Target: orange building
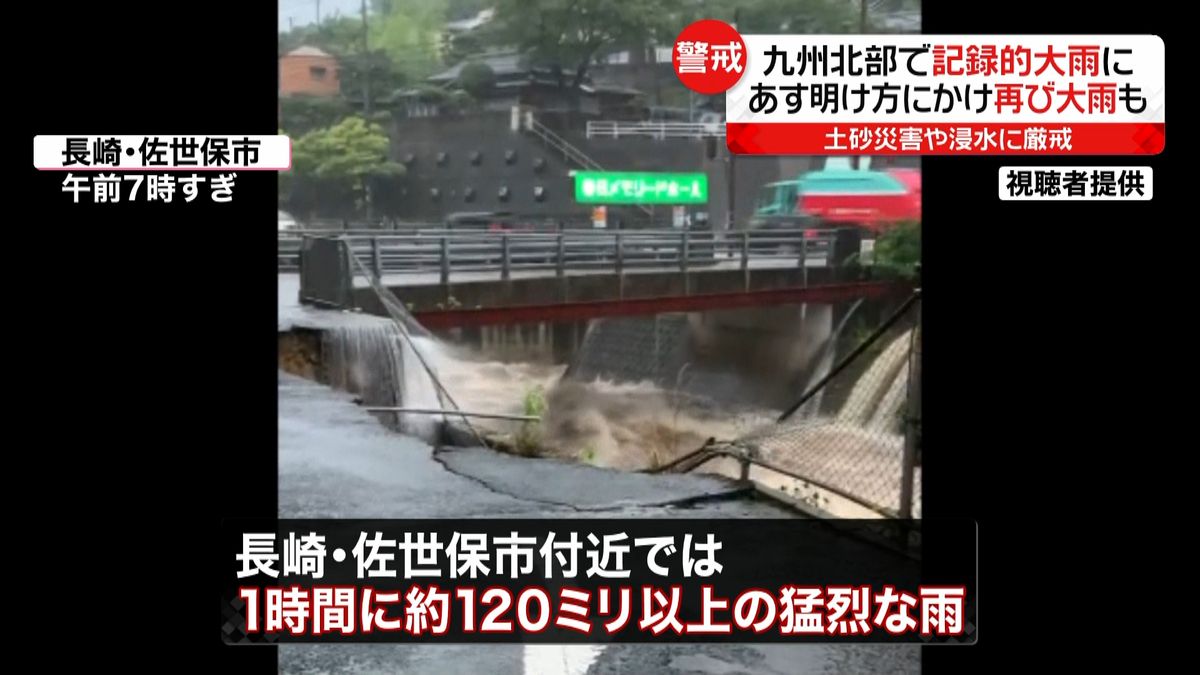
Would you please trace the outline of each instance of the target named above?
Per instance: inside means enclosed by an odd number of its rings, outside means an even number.
[[[280,96],[305,95],[327,97],[336,96],[340,91],[338,63],[335,57],[315,47],[303,46],[292,51],[280,58]]]

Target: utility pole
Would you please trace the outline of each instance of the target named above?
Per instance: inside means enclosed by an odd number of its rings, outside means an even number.
[[[363,70],[362,74],[363,80],[364,102],[364,115],[369,118],[371,113],[370,90],[370,65],[368,37],[368,29],[367,6],[366,0],[361,0],[361,10],[363,26],[362,40],[363,46]]]
[[[316,10],[316,27],[318,28],[320,27],[321,19],[320,4],[320,0],[315,0]]]
[[[735,202],[735,170],[736,154],[731,150],[727,149],[726,168],[727,198],[727,206],[726,231],[734,231],[736,227]]]
[[[370,58],[368,38],[368,29],[367,6],[366,0],[361,0],[361,10],[363,26],[362,41],[363,45],[362,66],[363,93],[364,99],[363,103],[364,119],[370,124],[372,110],[371,103],[370,78]],[[371,177],[367,176],[364,181],[365,214],[368,228],[373,223],[373,193],[371,183]]]
[[[736,154],[727,146],[726,173],[727,195],[727,213],[725,230],[730,233],[736,229],[735,192],[735,184]],[[740,8],[735,8],[732,27],[736,30],[739,23],[740,15]]]
[[[860,22],[859,31],[862,35],[867,33],[867,4],[868,0],[860,0]],[[851,167],[856,170],[860,168],[860,159],[859,155],[853,155],[851,158]]]

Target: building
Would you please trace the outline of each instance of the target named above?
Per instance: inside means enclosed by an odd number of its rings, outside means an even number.
[[[323,97],[332,97],[340,94],[339,65],[335,57],[315,47],[301,46],[280,58],[280,96],[305,95]]]
[[[478,105],[487,110],[507,113],[513,106],[527,106],[541,111],[580,112],[609,117],[616,116],[641,118],[647,113],[641,91],[611,83],[595,83],[588,74],[576,88],[569,85],[575,74],[551,66],[535,63],[527,56],[515,50],[497,50],[476,55],[428,78],[428,84],[445,89],[461,85],[461,75],[468,64],[479,64],[488,68],[494,78],[484,92],[478,92]]]

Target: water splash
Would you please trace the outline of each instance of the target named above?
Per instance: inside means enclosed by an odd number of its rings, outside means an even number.
[[[837,417],[837,421],[861,427],[866,427],[879,406],[881,400],[889,390],[900,369],[906,362],[911,341],[911,328],[893,340],[856,382],[844,404],[840,408]]]
[[[357,395],[365,406],[440,408],[435,386],[395,324],[381,321],[332,327],[322,333],[326,380],[331,386]],[[390,414],[384,417],[403,432],[433,443],[438,435],[440,415]],[[427,338],[412,338],[418,349],[425,350],[420,342]]]
[[[867,427],[870,431],[886,433],[895,433],[901,421],[900,416],[901,411],[906,401],[909,369],[909,363],[906,361],[892,380],[869,421]]]

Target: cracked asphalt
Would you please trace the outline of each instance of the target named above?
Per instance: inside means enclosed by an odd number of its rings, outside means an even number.
[[[351,396],[282,372],[279,376],[279,514],[281,518],[555,518],[606,517],[673,518],[763,518],[796,517],[794,512],[761,500],[736,496],[733,484],[712,476],[679,475],[645,476],[543,459],[519,458],[480,448],[447,451],[434,458],[431,447],[419,440],[392,432],[354,404]],[[536,645],[347,645],[285,645],[279,647],[280,673],[449,673],[679,674],[914,673],[921,671],[918,646],[868,645],[763,645],[665,644],[574,646]]]

